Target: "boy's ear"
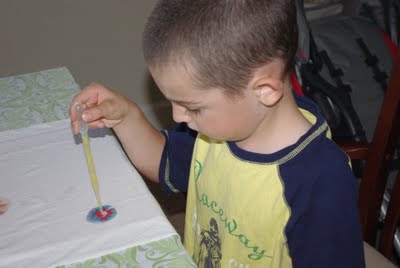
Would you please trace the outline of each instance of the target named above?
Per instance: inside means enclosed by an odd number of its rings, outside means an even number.
[[[283,83],[280,79],[270,78],[265,78],[267,79],[258,80],[254,86],[255,92],[260,102],[264,104],[265,106],[270,107],[274,106],[282,97],[284,93],[284,87]]]

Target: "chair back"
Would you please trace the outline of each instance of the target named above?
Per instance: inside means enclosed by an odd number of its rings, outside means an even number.
[[[338,143],[350,157],[352,159],[366,160],[360,185],[359,198],[360,219],[363,228],[364,240],[373,246],[377,243],[377,235],[381,223],[380,219],[381,209],[384,199],[385,192],[391,196],[388,204],[380,238],[378,249],[384,255],[389,258],[392,254],[394,237],[399,222],[400,212],[400,176],[398,174],[393,188],[388,191],[387,187],[388,179],[395,150],[399,144],[400,124],[400,56],[399,51],[394,65],[382,104],[379,117],[377,122],[372,141],[368,144],[359,142],[343,143]]]

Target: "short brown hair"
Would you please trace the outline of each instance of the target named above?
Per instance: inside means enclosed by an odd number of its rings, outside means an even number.
[[[146,62],[151,65],[160,65],[174,63],[190,64],[194,71],[192,74],[200,86],[207,87],[221,87],[233,95],[241,92],[257,68],[275,59],[283,60],[286,66],[285,75],[289,71],[297,48],[296,8],[294,0],[160,0],[156,4],[147,22],[143,36],[143,49]]]

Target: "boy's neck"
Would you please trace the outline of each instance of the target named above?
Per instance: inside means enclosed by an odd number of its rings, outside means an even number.
[[[311,124],[303,115],[299,110],[293,95],[291,92],[286,92],[283,97],[276,106],[273,107],[255,132],[249,137],[244,140],[237,142],[237,145],[244,150],[257,153],[268,154],[276,152],[289,146],[297,142],[301,136],[302,136],[311,128]]]

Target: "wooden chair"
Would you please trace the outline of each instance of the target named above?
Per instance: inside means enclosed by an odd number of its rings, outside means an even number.
[[[356,160],[365,160],[365,165],[360,184],[359,201],[360,217],[363,229],[364,239],[367,243],[373,246],[377,245],[377,250],[388,259],[392,257],[394,236],[399,223],[400,213],[400,172],[398,173],[395,184],[390,193],[391,197],[387,207],[386,217],[382,223],[380,220],[380,213],[381,207],[387,187],[388,177],[396,146],[399,145],[400,127],[400,50],[399,48],[397,57],[393,67],[392,72],[384,98],[372,141],[368,144],[360,142],[342,142],[338,143],[351,159]],[[380,230],[379,241],[377,241],[377,236],[378,230]]]

